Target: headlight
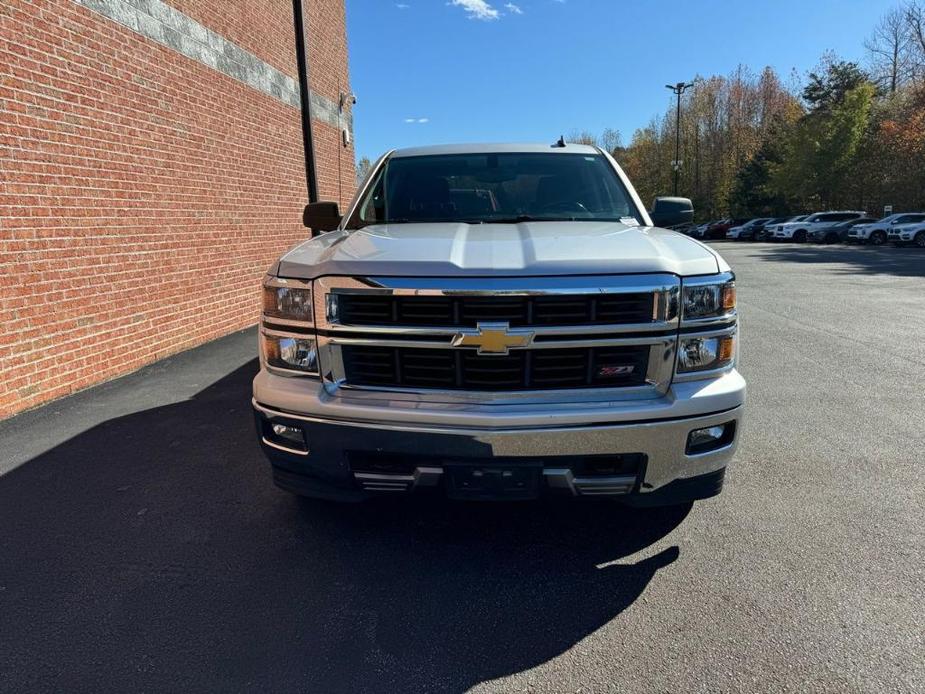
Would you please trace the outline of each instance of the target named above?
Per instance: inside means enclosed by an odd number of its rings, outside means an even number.
[[[311,283],[306,281],[273,277],[266,277],[262,290],[263,323],[260,334],[260,348],[266,366],[284,370],[293,375],[319,375],[317,343],[312,328],[313,315]]]
[[[680,342],[677,369],[678,373],[686,373],[717,369],[729,365],[733,362],[735,354],[735,335],[730,335],[711,337],[698,337],[682,338]]]
[[[736,308],[736,292],[734,280],[718,283],[695,284],[683,287],[683,319],[688,320],[723,316]]]
[[[318,363],[316,342],[314,338],[280,335],[264,331],[261,334],[261,341],[264,358],[269,366],[318,375]]]
[[[266,277],[263,286],[263,312],[266,317],[293,321],[312,322],[312,295],[310,284],[302,281],[272,277]]]

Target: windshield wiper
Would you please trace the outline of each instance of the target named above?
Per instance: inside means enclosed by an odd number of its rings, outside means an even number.
[[[357,228],[370,225],[447,223],[468,224],[474,225],[483,224],[512,224],[526,222],[559,222],[582,221],[621,221],[617,218],[562,216],[545,216],[524,214],[504,217],[464,218],[443,218],[421,219],[399,218],[366,222],[360,224]]]
[[[377,224],[412,224],[447,223],[470,224],[480,224],[486,221],[482,219],[450,218],[411,219],[407,218],[397,218],[374,222]]]
[[[575,221],[582,218],[559,216],[540,216],[524,214],[507,217],[490,217],[480,220],[484,223],[509,224],[525,222],[538,222],[561,221]]]
[[[573,216],[540,216],[524,214],[508,217],[486,218],[482,221],[486,223],[509,224],[525,222],[552,222],[556,221],[577,222],[618,222],[623,220],[616,217]]]

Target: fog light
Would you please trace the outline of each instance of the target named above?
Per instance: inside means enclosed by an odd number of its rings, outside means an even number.
[[[708,452],[728,445],[734,437],[735,427],[735,422],[728,422],[724,424],[693,430],[689,433],[686,446],[686,454],[691,455]]]
[[[301,428],[279,423],[274,423],[264,422],[264,441],[273,446],[304,454],[308,452],[306,441],[303,432]]]
[[[298,443],[302,443],[303,439],[301,430],[290,426],[279,424],[272,424],[272,430],[276,436],[287,439],[290,441]]]

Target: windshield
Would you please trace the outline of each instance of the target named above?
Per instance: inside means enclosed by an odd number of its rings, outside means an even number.
[[[399,157],[388,160],[364,196],[347,227],[354,228],[379,223],[402,223],[423,222],[514,223],[522,221],[593,220],[625,220],[635,224],[643,223],[634,203],[611,165],[603,156],[595,154],[488,153]]]

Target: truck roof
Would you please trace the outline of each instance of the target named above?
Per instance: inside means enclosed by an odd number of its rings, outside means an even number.
[[[466,154],[507,153],[542,153],[599,154],[598,148],[589,145],[566,143],[565,147],[555,146],[549,143],[544,144],[514,143],[476,143],[474,144],[451,144],[414,147],[395,150],[392,154],[392,158],[432,155]]]

